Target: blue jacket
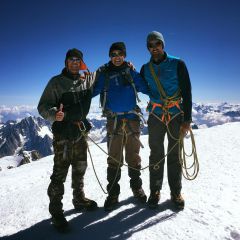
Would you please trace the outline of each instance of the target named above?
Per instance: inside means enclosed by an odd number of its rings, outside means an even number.
[[[150,61],[152,64],[155,74],[160,78],[160,82],[167,96],[171,97],[179,90],[180,97],[182,102],[179,107],[184,111],[184,121],[191,121],[192,102],[191,89],[191,85],[187,69],[183,61],[178,58],[168,55],[165,52],[165,57],[163,61],[156,63],[151,59]],[[141,73],[142,76],[148,84],[151,94],[149,95],[151,102],[158,103],[162,104],[161,96],[156,83],[150,71],[149,63],[147,63],[142,66]],[[170,108],[169,112],[174,115],[180,111],[175,105],[174,107]],[[153,112],[158,115],[162,115],[162,110],[160,107],[156,107]],[[150,113],[152,110],[152,106],[150,103],[149,108]]]
[[[137,105],[136,100],[136,96],[133,88],[130,83],[122,73],[125,72],[129,73],[135,85],[137,92],[141,92],[148,95],[148,87],[145,81],[144,81],[139,73],[129,68],[126,61],[121,66],[117,67],[110,62],[105,65],[105,70],[98,69],[96,81],[93,90],[93,97],[99,94],[103,94],[105,87],[107,79],[108,78],[107,96],[106,101],[105,109],[113,112],[114,113],[123,112],[127,112],[135,109]],[[118,118],[125,118],[132,119],[138,117],[134,114],[126,114]]]

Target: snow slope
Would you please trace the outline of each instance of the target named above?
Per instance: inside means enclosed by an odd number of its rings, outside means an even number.
[[[2,158],[1,159],[1,166],[0,164],[1,171],[4,170],[9,169],[7,168],[14,167],[12,168],[18,167],[23,158],[22,156],[7,156]]]
[[[99,240],[116,239],[125,239],[140,240],[144,239],[159,240],[172,239],[176,240],[229,239],[240,239],[240,179],[239,174],[240,166],[239,162],[240,150],[240,123],[230,123],[205,129],[194,130],[200,164],[200,172],[196,180],[192,181],[183,180],[183,192],[186,202],[185,210],[177,213],[169,200],[169,190],[165,173],[164,185],[161,194],[161,202],[157,210],[150,210],[144,206],[136,205],[129,188],[129,179],[127,175],[127,169],[123,166],[121,183],[120,207],[112,212],[106,213],[103,208],[104,201],[106,196],[101,190],[96,180],[90,162],[85,178],[85,191],[87,196],[96,200],[100,207],[97,211],[76,213],[72,210],[71,197],[71,182],[69,176],[65,184],[65,193],[63,201],[66,216],[70,223],[72,230],[68,235],[62,235],[54,231],[50,223],[48,209],[48,198],[46,193],[52,169],[52,160],[53,156],[49,156],[39,161],[16,168],[0,172],[0,239],[7,239],[30,240],[43,239],[95,239]],[[91,150],[98,175],[102,184],[106,187],[106,156],[95,146],[91,144]],[[144,167],[148,164],[149,149],[147,145],[147,136],[142,136],[141,140],[145,146],[141,151]],[[147,169],[142,172],[143,186],[148,195],[149,174]],[[189,146],[189,138],[184,142]],[[101,144],[106,150],[106,144]]]

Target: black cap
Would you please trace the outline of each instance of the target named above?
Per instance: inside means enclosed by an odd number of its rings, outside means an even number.
[[[126,47],[124,43],[125,42],[116,42],[112,44],[109,50],[109,57],[111,54],[111,52],[115,51],[113,50],[118,50],[122,52],[126,58]]]
[[[65,60],[66,60],[71,57],[76,57],[82,59],[83,59],[83,53],[79,50],[75,48],[71,49],[70,49],[67,51]]]

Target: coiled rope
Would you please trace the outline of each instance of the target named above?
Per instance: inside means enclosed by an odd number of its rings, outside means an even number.
[[[199,162],[197,154],[196,145],[193,133],[191,127],[189,130],[192,145],[192,149],[190,154],[187,154],[185,150],[184,140],[185,136],[184,137],[181,133],[179,139],[174,138],[171,133],[169,129],[167,123],[167,130],[171,138],[172,138],[177,141],[176,142],[169,151],[165,154],[163,158],[158,161],[157,163],[146,166],[139,169],[135,168],[124,163],[121,159],[119,160],[113,157],[107,152],[87,134],[86,129],[84,128],[79,127],[80,131],[81,131],[83,136],[86,140],[88,139],[92,142],[104,153],[113,160],[118,163],[118,166],[115,178],[111,187],[110,188],[109,192],[110,192],[117,178],[117,175],[121,165],[122,165],[135,170],[141,170],[141,171],[151,167],[156,170],[158,169],[160,164],[171,152],[178,144],[179,146],[179,160],[182,167],[182,174],[186,180],[194,180],[197,176],[199,172]],[[105,194],[109,194],[108,193],[103,187],[99,179],[93,160],[88,143],[87,144],[87,148],[90,158],[94,173],[99,184],[102,190]],[[124,136],[126,135],[125,124],[122,128],[123,132],[123,135],[121,147],[121,151],[123,150],[124,138]],[[187,158],[193,157],[193,160],[191,164],[187,164],[186,156]],[[154,114],[154,116],[158,118],[159,117]],[[159,120],[161,120],[160,117]]]

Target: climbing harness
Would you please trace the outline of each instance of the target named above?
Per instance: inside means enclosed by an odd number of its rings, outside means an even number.
[[[158,103],[150,102],[151,106],[152,104],[152,109],[150,113],[163,123],[166,125],[168,134],[170,135],[170,137],[176,141],[176,143],[170,150],[167,154],[168,155],[173,148],[178,144],[179,146],[179,160],[181,164],[182,168],[182,173],[184,177],[188,180],[193,180],[197,177],[199,170],[199,163],[197,155],[196,146],[194,138],[194,136],[191,129],[189,129],[192,145],[192,151],[190,155],[186,154],[184,146],[184,137],[181,133],[179,138],[178,139],[174,137],[173,136],[170,131],[168,126],[170,122],[171,121],[180,114],[184,114],[180,107],[181,100],[180,95],[180,90],[178,89],[173,96],[167,96],[167,95],[162,86],[159,79],[156,74],[153,67],[152,62],[149,62],[149,67],[150,71],[159,91],[160,97],[162,104]],[[153,112],[156,107],[160,107],[162,109],[163,113],[161,118],[158,116]],[[174,115],[172,118],[169,109],[173,107],[177,107],[179,109],[179,113]],[[189,166],[187,166],[186,160],[186,156],[189,157],[193,156],[193,163]],[[159,164],[162,160],[161,160],[156,164],[154,165],[154,169],[157,169]],[[193,167],[193,172],[191,175],[189,172]],[[166,154],[164,157],[165,158]]]
[[[99,185],[104,193],[107,194],[111,191],[116,181],[121,165],[129,166],[125,164],[124,164],[121,157],[122,156],[120,153],[120,158],[119,160],[111,156],[103,149],[90,137],[88,135],[85,127],[81,127],[79,122],[79,129],[82,133],[82,135],[87,141],[87,137],[89,139],[96,145],[113,160],[118,163],[118,165],[115,177],[112,184],[109,189],[108,192],[104,189],[100,181],[95,168],[89,146],[87,142],[87,148],[91,161],[92,166],[94,171],[94,173],[99,184]],[[122,119],[122,139],[120,148],[121,152],[123,151],[124,141],[126,138],[125,143],[127,142],[127,138],[129,134],[127,133],[125,128],[126,126],[126,119]],[[112,141],[111,140],[113,136],[112,135],[109,143],[109,147],[108,151],[110,152],[111,145]],[[81,122],[83,124],[80,124],[84,126],[84,124],[85,123]],[[131,168],[134,168],[132,167],[128,166]]]
[[[100,96],[100,100],[99,107],[102,108],[102,116],[105,117],[107,116],[106,109],[107,95],[109,87],[110,79],[108,67],[109,67],[107,63],[105,66],[104,64],[104,69],[103,71],[105,75],[104,82],[104,87],[103,92]],[[128,81],[132,87],[134,91],[134,92],[137,102],[141,102],[138,96],[138,95],[134,81],[130,73],[130,67],[128,67],[117,74],[121,75],[120,76]]]
[[[150,102],[152,106],[151,114],[166,125],[169,136],[175,140],[176,142],[168,152],[158,162],[139,169],[129,166],[123,162],[121,158],[119,160],[111,156],[90,137],[89,137],[84,129],[78,128],[82,131],[82,135],[86,138],[90,139],[93,143],[111,159],[118,163],[118,166],[115,178],[111,187],[109,191],[110,192],[117,178],[118,172],[121,165],[122,165],[135,170],[144,170],[151,167],[156,170],[158,169],[160,164],[171,152],[178,144],[179,148],[179,160],[181,164],[182,168],[182,173],[184,177],[188,180],[193,180],[197,177],[199,170],[199,163],[197,155],[196,146],[193,134],[191,129],[189,129],[191,139],[192,143],[192,151],[190,155],[185,152],[184,137],[181,133],[178,139],[173,136],[170,131],[168,125],[174,118],[183,113],[180,107],[181,100],[179,88],[172,97],[167,96],[156,75],[154,71],[153,67],[151,63],[149,63],[150,70],[153,77],[159,90],[162,103],[158,103]],[[107,71],[106,73],[105,84],[103,96],[101,100],[101,107],[103,111],[104,116],[114,118],[114,125],[113,129],[116,129],[118,116],[133,113],[139,116],[140,119],[142,119],[143,123],[146,123],[145,119],[141,116],[143,115],[134,110],[128,112],[114,113],[110,111],[106,111],[105,108],[107,96],[107,92],[109,83],[109,77]],[[109,194],[104,189],[99,179],[95,168],[90,150],[87,143],[88,154],[89,153],[94,172],[98,182],[102,190],[105,194]],[[123,151],[124,139],[128,135],[125,129],[126,122],[123,121],[122,130],[122,135],[121,152]],[[162,117],[161,118],[153,112],[156,107],[160,107],[163,111]],[[180,112],[172,117],[170,111],[168,110],[173,107],[177,107]],[[186,156],[189,157],[193,156],[194,159],[192,164],[188,167],[186,160]],[[110,150],[112,139],[110,139],[109,144],[108,153]],[[137,93],[133,82],[130,84],[133,86],[135,94]],[[189,172],[193,167],[193,172],[191,175]],[[136,99],[140,101],[137,96],[136,94]]]
[[[149,62],[149,66],[150,72],[157,86],[159,93],[160,97],[160,101],[163,103],[156,103],[152,101],[150,101],[148,105],[147,110],[151,107],[149,106],[152,105],[152,109],[150,113],[154,112],[155,108],[157,107],[161,108],[163,112],[161,120],[163,122],[169,123],[171,120],[171,115],[169,111],[170,108],[177,107],[180,112],[182,112],[181,108],[180,107],[181,100],[180,93],[180,89],[177,90],[173,95],[174,96],[167,96],[167,95],[162,86],[159,79],[154,70],[152,62]]]

